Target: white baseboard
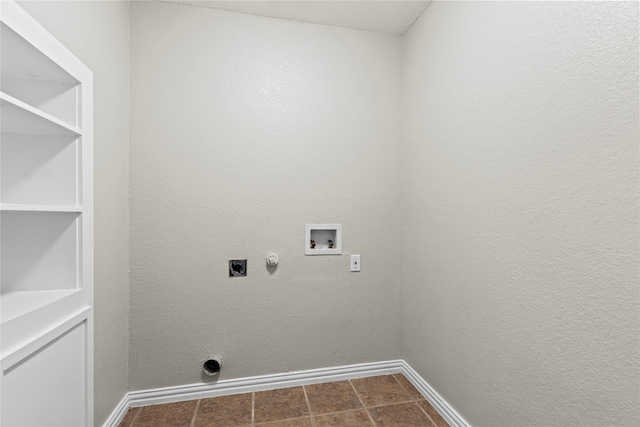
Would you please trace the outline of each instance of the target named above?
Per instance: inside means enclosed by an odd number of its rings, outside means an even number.
[[[200,383],[188,385],[130,392],[125,395],[102,427],[117,427],[131,407],[150,405],[206,398],[224,395],[236,394],[281,388],[351,379],[370,376],[399,373],[403,373],[452,427],[469,427],[462,417],[403,360],[377,362],[292,372],[218,381],[214,383]]]
[[[127,393],[118,404],[114,409],[103,425],[103,427],[118,427],[121,421],[123,420],[131,405],[129,404],[128,393]]]
[[[450,425],[452,427],[471,427],[457,412],[454,408],[439,395],[409,364],[402,360],[403,368],[403,373],[412,383],[425,398],[440,414]]]

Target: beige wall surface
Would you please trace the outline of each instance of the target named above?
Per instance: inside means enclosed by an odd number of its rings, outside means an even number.
[[[95,210],[95,423],[100,426],[127,391],[128,339],[128,207],[129,39],[129,3],[125,1],[18,1],[20,5],[94,72],[94,172]]]
[[[400,38],[395,36],[273,19],[160,2],[132,2],[131,37],[131,97],[130,250],[131,256],[130,387],[134,390],[208,381],[202,375],[202,362],[213,352],[224,357],[221,379],[399,358],[400,354],[400,156],[399,147],[400,105]],[[304,256],[304,227],[305,223],[342,223],[345,249],[342,256]],[[248,277],[228,278],[228,259],[248,258]],[[349,253],[362,254],[362,272],[349,272]],[[264,258],[273,252],[281,258],[276,271],[267,271]]]
[[[403,39],[403,255],[403,357],[473,426],[639,426],[639,350],[638,127],[638,2],[434,2]]]

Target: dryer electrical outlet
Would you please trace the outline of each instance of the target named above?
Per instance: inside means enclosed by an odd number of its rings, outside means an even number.
[[[235,260],[229,260],[229,277],[242,277],[247,276],[247,259],[237,259]]]

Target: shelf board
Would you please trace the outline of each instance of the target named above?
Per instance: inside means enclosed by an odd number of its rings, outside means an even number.
[[[72,213],[80,213],[84,210],[82,207],[74,206],[58,206],[42,205],[20,204],[12,204],[2,203],[0,206],[0,211],[30,212],[49,212]]]
[[[68,124],[3,92],[0,92],[0,104],[2,108],[2,133],[46,134],[61,135],[67,135],[77,137],[82,135],[82,131],[76,127]]]
[[[2,76],[27,76],[34,79],[75,83],[79,83],[77,79],[58,63],[62,59],[71,56],[62,51],[57,41],[53,42],[40,30],[19,34],[19,29],[25,22],[4,4],[3,14],[14,16],[14,23],[2,22],[0,33],[0,48],[3,60],[1,66]],[[33,44],[40,46],[44,45],[55,52],[57,61],[50,57],[50,52],[46,54]]]
[[[54,325],[63,321],[71,315],[87,307],[85,300],[85,293],[81,288],[52,290],[3,292],[0,296],[1,312],[0,331],[3,339],[0,343],[0,357],[4,367],[7,357],[14,357],[31,347],[35,340]]]
[[[10,292],[0,295],[2,317],[0,322],[3,324],[26,314],[42,308],[64,298],[82,291],[78,289],[66,289],[64,290],[33,291],[17,292]]]

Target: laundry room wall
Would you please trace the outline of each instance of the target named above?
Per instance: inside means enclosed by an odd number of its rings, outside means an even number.
[[[638,2],[434,2],[404,37],[403,44],[403,358],[473,426],[552,426],[639,425],[640,324],[638,207],[639,203]]]
[[[130,387],[135,390],[208,381],[202,374],[202,362],[214,352],[224,359],[219,379],[224,379],[400,358],[400,341],[400,36],[290,21],[161,2],[132,2],[131,31],[131,234]],[[306,223],[338,223],[343,225],[343,255],[304,256]],[[228,259],[248,259],[248,276],[228,278]],[[350,273],[349,254],[361,254],[362,272]],[[268,270],[264,259],[272,252],[281,258],[276,270]]]

